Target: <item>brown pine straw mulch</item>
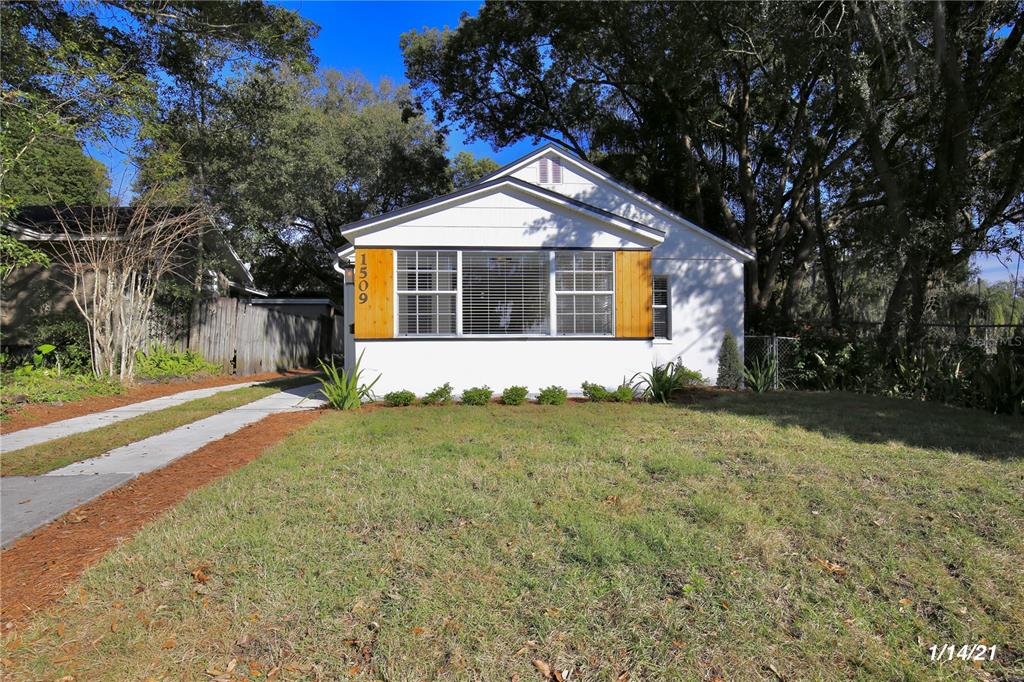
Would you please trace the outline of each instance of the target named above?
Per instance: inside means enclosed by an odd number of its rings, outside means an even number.
[[[18,540],[0,554],[0,632],[7,633],[26,622],[33,613],[54,603],[64,595],[66,590],[86,569],[166,510],[179,503],[189,493],[256,459],[267,449],[291,433],[313,422],[323,414],[321,409],[273,414],[228,436],[207,445],[159,470],[145,474],[73,510],[57,520]]]
[[[0,431],[5,434],[58,421],[191,390],[255,381],[259,382],[296,376],[312,372],[312,370],[293,370],[284,372],[270,372],[254,375],[218,375],[192,380],[137,384],[119,395],[91,397],[59,405],[53,404],[29,404],[13,407],[6,419],[0,422]]]

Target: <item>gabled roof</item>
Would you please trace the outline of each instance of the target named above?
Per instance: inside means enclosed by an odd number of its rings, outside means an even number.
[[[743,260],[754,260],[754,254],[744,247],[716,235],[686,218],[655,199],[626,185],[595,165],[585,160],[558,144],[550,142],[481,178],[476,182],[484,184],[512,174],[539,158],[553,153],[563,161],[587,174],[596,176],[606,183],[647,207],[653,212],[685,227],[731,252]]]
[[[544,203],[565,207],[602,222],[610,227],[647,241],[654,245],[664,241],[665,231],[627,218],[539,186],[511,177],[499,177],[489,181],[477,183],[454,192],[408,206],[374,217],[348,224],[342,232],[343,236],[348,239],[401,221],[460,203],[475,196],[503,189],[533,197]],[[340,255],[350,247],[344,247],[336,252]]]

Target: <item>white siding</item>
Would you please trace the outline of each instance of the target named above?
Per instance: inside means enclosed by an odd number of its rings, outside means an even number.
[[[467,388],[486,384],[498,393],[510,385],[524,385],[533,393],[552,384],[564,387],[572,394],[580,394],[582,381],[595,381],[611,388],[632,377],[636,372],[649,369],[651,364],[651,341],[641,340],[590,339],[500,339],[496,340],[407,340],[356,342],[356,353],[363,353],[361,368],[366,370],[365,378],[369,381],[379,373],[381,378],[373,390],[379,395],[395,390],[408,389],[420,396],[449,381],[458,393]]]
[[[705,258],[735,258],[732,254],[712,239],[691,228],[684,223],[661,212],[652,210],[598,176],[581,169],[573,168],[563,161],[563,182],[559,184],[544,184],[543,187],[640,223],[666,230],[667,234],[665,242],[655,250],[655,257],[659,250],[672,252],[670,257]],[[537,184],[539,158],[512,173],[512,177]]]
[[[587,248],[644,248],[642,244],[625,232],[616,230],[605,223],[567,207],[554,210],[551,205],[507,190],[497,190],[489,194],[470,199],[463,203],[418,216],[400,224],[356,236],[354,240],[356,246],[401,247],[405,246],[499,248],[572,247]]]
[[[689,368],[700,372],[713,383],[717,375],[718,355],[726,329],[731,331],[742,349],[743,325],[743,263],[730,259],[708,260],[682,260],[658,258],[656,250],[652,266],[655,275],[670,275],[671,315],[672,337],[670,341],[656,340],[653,347],[654,355],[653,360],[659,364],[676,359]]]

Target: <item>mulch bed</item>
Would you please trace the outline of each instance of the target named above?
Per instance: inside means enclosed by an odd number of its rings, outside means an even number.
[[[0,623],[4,632],[23,624],[35,612],[52,604],[63,596],[67,587],[106,553],[128,539],[147,523],[178,503],[189,493],[256,459],[268,448],[289,434],[319,418],[323,412],[317,410],[273,414],[222,439],[209,444],[161,469],[141,476],[119,488],[110,491],[17,541],[0,554]]]
[[[303,369],[289,372],[269,372],[251,376],[221,375],[211,376],[201,379],[137,384],[119,395],[92,397],[77,401],[60,404],[30,404],[14,407],[4,421],[0,425],[3,433],[11,433],[23,429],[45,425],[53,422],[102,411],[134,403],[174,394],[185,391],[253,381],[266,381],[298,375],[309,372]]]

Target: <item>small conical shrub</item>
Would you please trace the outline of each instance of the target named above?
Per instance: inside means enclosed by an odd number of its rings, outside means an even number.
[[[718,372],[716,386],[726,388],[739,389],[742,385],[744,368],[734,336],[727,331],[723,340],[718,359]]]

